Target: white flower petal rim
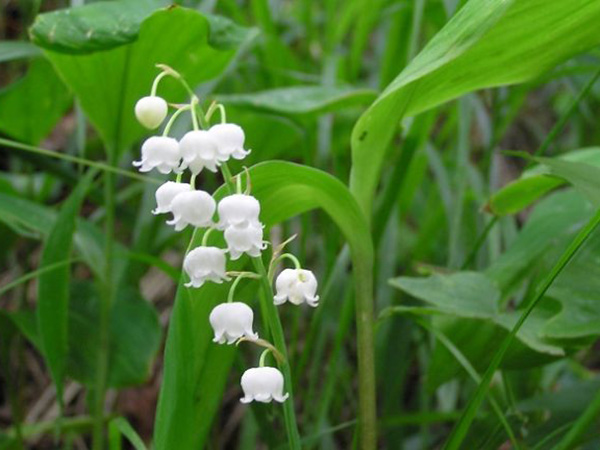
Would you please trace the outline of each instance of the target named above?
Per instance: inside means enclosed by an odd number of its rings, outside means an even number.
[[[260,204],[256,198],[252,196],[243,194],[234,194],[223,198],[219,203],[217,208],[219,217],[217,228],[224,230],[229,227],[246,227],[250,225],[256,226],[259,224]]]
[[[135,167],[138,167],[140,172],[148,172],[156,168],[160,173],[167,174],[178,170],[180,163],[180,156],[179,145],[176,139],[163,136],[153,136],[144,141],[141,148],[141,159],[132,163]]]
[[[266,249],[266,245],[263,239],[263,225],[259,223],[255,224],[251,224],[243,228],[232,226],[227,228],[224,233],[224,238],[228,245],[227,250],[230,255],[231,260],[237,260],[244,254],[254,257],[260,256],[262,250]]]
[[[174,225],[176,231],[181,231],[189,225],[196,227],[207,227],[213,225],[212,218],[216,208],[216,203],[212,196],[203,191],[197,190],[191,190],[193,191],[178,193],[171,202],[171,211],[173,215],[173,219],[167,221],[167,225]]]
[[[215,283],[220,284],[224,281],[230,281],[226,273],[226,261],[225,250],[217,247],[199,246],[192,250],[185,256],[183,266],[184,270],[190,279],[184,286],[197,288],[201,287],[207,280]]]
[[[245,150],[244,147],[245,135],[243,129],[238,125],[230,123],[225,123],[212,126],[208,131],[218,144],[218,158],[222,161],[226,161],[231,157],[240,160],[246,157],[250,152],[250,150]]]
[[[230,303],[223,303],[216,306],[211,312],[209,316],[209,321],[214,331],[214,337],[213,342],[221,344],[226,343],[230,345],[234,343],[243,337],[252,341],[258,339],[258,334],[253,331],[253,321],[254,315],[252,309],[244,303],[240,302],[232,302]]]
[[[295,305],[299,305],[305,302],[312,307],[318,306],[319,297],[316,293],[318,286],[317,280],[311,271],[303,269],[288,269],[283,270],[278,276],[275,281],[276,293],[274,297],[274,304],[278,306],[283,304],[287,301]]]
[[[247,369],[241,377],[241,384],[244,395],[240,400],[243,403],[249,403],[253,401],[264,403],[268,403],[273,400],[282,403],[289,397],[289,393],[284,393],[284,379],[282,374],[277,368],[271,367],[259,367]]]
[[[216,172],[220,162],[218,155],[218,144],[208,131],[200,130],[194,130],[185,134],[179,143],[179,146],[182,159],[180,170],[188,169],[194,174],[198,174],[205,168],[212,172]]]
[[[152,212],[153,215],[162,214],[171,212],[171,204],[173,200],[179,193],[191,191],[192,189],[190,183],[179,183],[171,181],[167,181],[158,188],[155,195],[157,206]]]

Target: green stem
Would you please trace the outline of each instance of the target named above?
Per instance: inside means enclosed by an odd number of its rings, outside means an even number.
[[[159,74],[156,77],[153,82],[151,90],[151,96],[156,96],[157,89],[160,82],[163,78],[171,74],[169,73],[164,71]]]
[[[583,244],[600,223],[600,211],[599,209],[586,225],[577,235],[545,278],[540,285],[535,296],[523,312],[517,322],[496,351],[493,358],[484,375],[475,393],[471,398],[460,420],[456,425],[444,447],[447,450],[457,450],[461,448],[462,443],[477,412],[486,395],[493,376],[501,363],[514,338],[528,317],[537,305],[557,277]]]
[[[274,272],[278,263],[284,259],[288,259],[293,262],[296,270],[301,270],[301,265],[297,257],[290,253],[284,253],[273,260],[270,265],[268,273],[268,277],[271,282],[273,279]]]
[[[164,129],[162,136],[168,136],[171,129],[173,125],[176,120],[183,112],[188,111],[191,109],[191,105],[187,105],[180,108],[171,116]]]
[[[270,351],[270,349],[265,349],[261,354],[259,361],[259,367],[264,367],[266,362],[266,357]]]
[[[359,419],[360,449],[365,450],[375,450],[377,446],[376,384],[375,373],[373,317],[373,254],[369,242],[369,249],[363,249],[351,248],[351,255],[355,282],[356,302],[355,310],[356,316],[358,361],[359,395]]]
[[[293,387],[287,350],[281,322],[278,313],[277,308],[273,302],[273,293],[266,269],[261,258],[257,257],[252,259],[257,272],[261,277],[261,283],[264,294],[259,297],[262,303],[263,309],[267,314],[266,318],[273,343],[278,352],[283,356],[284,360],[279,363],[279,368],[283,374],[286,390],[289,394],[289,398],[282,404],[284,412],[284,419],[288,440],[288,445],[291,450],[301,450],[299,430],[298,430],[294,407]]]
[[[94,394],[94,409],[93,450],[104,450],[104,406],[107,384],[109,357],[109,333],[110,315],[114,296],[113,273],[112,269],[114,248],[115,210],[115,179],[112,173],[106,171],[104,184],[105,198],[105,222],[104,251],[105,255],[104,278],[101,282],[102,290],[99,321],[100,333],[100,349],[98,355],[97,376]],[[115,149],[109,152],[109,165],[115,165]]]
[[[70,162],[82,165],[96,168],[105,172],[109,172],[148,183],[160,184],[164,181],[145,175],[141,175],[137,173],[121,169],[112,165],[85,159],[70,155],[56,152],[42,148],[29,145],[7,139],[0,138],[0,145],[4,145],[11,148],[45,156]]]
[[[234,299],[235,291],[240,282],[243,278],[248,278],[249,273],[243,272],[236,277],[236,278],[232,284],[228,293],[227,302],[227,303],[231,303]],[[250,274],[253,275],[255,274]]]

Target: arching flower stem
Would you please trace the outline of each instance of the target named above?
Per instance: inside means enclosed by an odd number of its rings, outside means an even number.
[[[235,291],[240,281],[244,278],[257,278],[257,275],[251,272],[240,272],[237,276],[235,280],[233,282],[230,288],[227,299],[227,303],[231,303],[234,299]]]
[[[267,348],[261,354],[259,361],[259,367],[264,367],[265,365],[266,356],[267,356],[271,349]]]
[[[269,267],[268,276],[269,280],[272,282],[275,269],[278,263],[285,259],[288,259],[293,262],[296,270],[300,270],[302,268],[300,263],[297,257],[290,253],[284,253],[274,258],[271,262]]]
[[[151,90],[151,96],[156,96],[157,91],[160,81],[165,77],[170,75],[170,73],[164,70],[156,76],[153,82]]]
[[[222,124],[226,123],[226,111],[224,105],[216,102],[217,101],[213,101],[209,107],[206,114],[205,119],[208,124],[210,124],[210,119],[211,121],[212,116],[216,110],[219,110],[220,115],[221,123]]]
[[[178,109],[177,110],[171,117],[167,123],[162,134],[162,136],[168,136],[169,132],[170,132],[171,128],[175,121],[183,112],[188,111],[192,108],[191,103],[190,105],[186,105]]]
[[[207,246],[208,242],[208,239],[210,235],[214,230],[215,229],[211,227],[207,229],[203,236],[201,243],[202,247]]]

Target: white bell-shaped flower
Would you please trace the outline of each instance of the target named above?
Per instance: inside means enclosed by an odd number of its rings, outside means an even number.
[[[218,228],[223,230],[229,227],[245,227],[259,223],[260,205],[257,199],[249,195],[239,194],[233,194],[222,199],[218,205],[218,211],[219,217]]]
[[[187,183],[179,183],[171,181],[167,181],[158,188],[155,195],[157,206],[151,213],[156,214],[167,213],[171,212],[171,204],[173,200],[179,193],[191,191],[191,185]]]
[[[180,163],[180,156],[179,145],[176,139],[164,136],[153,136],[146,140],[142,145],[141,151],[142,155],[140,161],[134,161],[133,164],[135,167],[139,167],[140,172],[149,172],[156,167],[160,173],[167,174],[173,171],[177,171]]]
[[[236,260],[240,258],[243,253],[245,253],[252,257],[258,257],[262,251],[266,246],[263,240],[263,229],[262,224],[257,223],[255,224],[251,224],[245,227],[236,227],[232,226],[227,228],[224,233],[224,237],[228,247],[227,251],[230,253],[231,260]]]
[[[226,161],[231,157],[240,160],[246,157],[251,152],[244,149],[245,134],[242,128],[235,124],[226,123],[214,125],[208,131],[218,144],[218,156],[221,161]]]
[[[225,250],[217,247],[201,246],[192,250],[186,255],[183,263],[183,267],[191,281],[185,284],[186,287],[200,288],[206,281],[211,281],[220,284],[224,280],[228,280],[226,273],[226,261]]]
[[[203,191],[197,190],[185,192],[177,194],[171,202],[171,211],[173,214],[173,219],[166,222],[169,225],[174,225],[176,231],[183,230],[187,225],[191,225],[195,227],[206,227],[212,225],[212,220],[216,207],[216,203],[211,195]]]
[[[245,371],[241,378],[241,385],[245,396],[239,400],[243,403],[249,403],[253,401],[267,403],[273,400],[282,403],[289,397],[288,393],[284,393],[284,379],[282,374],[277,368],[271,367],[259,367],[255,368],[251,368]]]
[[[258,334],[253,332],[253,311],[249,306],[241,302],[232,302],[217,305],[210,313],[209,320],[215,334],[213,341],[220,344],[227,342],[227,344],[232,344],[242,337],[250,340],[254,340],[258,339]]]
[[[140,124],[149,129],[155,129],[159,127],[166,117],[168,112],[168,107],[167,103],[163,98],[156,96],[147,96],[139,99],[135,106],[135,115]]]
[[[288,269],[283,270],[277,278],[275,283],[276,293],[274,300],[274,305],[280,305],[289,300],[292,304],[299,305],[305,302],[315,308],[318,304],[319,297],[316,293],[318,287],[316,278],[311,271],[302,269]]]
[[[218,146],[216,141],[208,131],[198,130],[188,132],[184,135],[179,144],[182,158],[181,169],[189,168],[193,174],[197,174],[205,168],[215,173],[220,163],[218,156]]]

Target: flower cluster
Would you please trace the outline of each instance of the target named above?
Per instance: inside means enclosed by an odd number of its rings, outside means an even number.
[[[196,97],[178,73],[166,66],[158,66],[163,70],[156,78],[150,95],[139,100],[134,108],[138,122],[149,129],[158,129],[167,117],[169,104],[155,93],[162,77],[171,76],[179,80],[191,95],[191,102],[186,105],[173,105],[176,109],[167,123],[161,136],[152,136],[142,143],[140,160],[132,163],[142,172],[156,170],[163,174],[176,173],[176,180],[164,182],[156,191],[156,206],[152,214],[171,214],[172,218],[166,222],[179,232],[189,226],[205,230],[201,245],[189,250],[184,259],[183,269],[189,281],[185,283],[185,288],[201,288],[206,282],[219,283],[231,281],[231,275],[237,275],[230,288],[227,302],[217,305],[210,314],[209,321],[214,331],[214,342],[218,344],[231,344],[246,340],[267,347],[260,359],[260,366],[245,371],[241,379],[243,394],[242,402],[283,402],[289,397],[284,392],[284,376],[278,368],[264,366],[266,352],[278,352],[272,345],[261,339],[253,329],[254,313],[251,307],[244,302],[234,301],[236,288],[242,278],[260,278],[261,275],[248,272],[227,272],[227,260],[237,260],[245,254],[252,258],[259,258],[267,246],[263,234],[264,225],[260,221],[261,204],[251,194],[248,186],[243,193],[241,177],[231,178],[226,163],[231,158],[241,160],[251,152],[244,148],[245,132],[239,125],[227,123],[224,105],[212,103],[204,115]],[[288,301],[295,306],[305,303],[313,307],[318,305],[317,281],[312,272],[301,268],[299,261],[289,253],[278,255],[275,251],[267,276],[272,284],[272,273],[278,262],[286,258],[294,262],[295,268],[283,270],[275,280],[274,305],[281,305]],[[195,186],[196,177],[204,169],[213,172],[221,171],[232,192],[217,202],[213,196]],[[168,134],[175,120],[185,111],[190,111],[194,130],[187,132],[179,141]],[[209,234],[216,231],[222,233],[227,249],[208,245]],[[211,119],[216,110],[220,111],[221,123],[210,126]],[[186,171],[190,172],[189,182],[182,181]],[[249,186],[249,172],[246,172],[246,179]]]

